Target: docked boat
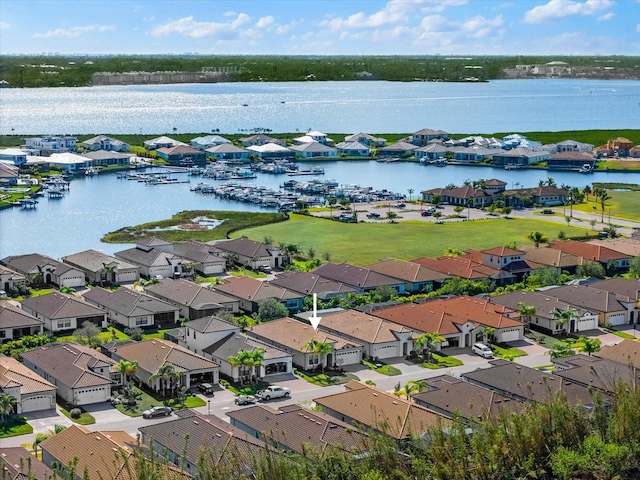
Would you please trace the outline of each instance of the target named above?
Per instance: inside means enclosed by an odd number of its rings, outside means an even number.
[[[594,171],[594,169],[593,165],[589,164],[585,164],[579,169],[580,173],[586,173],[586,174],[595,172]]]
[[[432,163],[436,166],[439,167],[443,167],[448,165],[448,163],[446,159],[437,159]]]

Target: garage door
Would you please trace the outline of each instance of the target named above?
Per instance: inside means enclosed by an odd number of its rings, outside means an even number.
[[[625,318],[624,314],[615,314],[617,315],[612,315],[608,317],[608,318],[607,322],[614,326],[617,326],[625,324]]]
[[[521,339],[521,335],[519,330],[515,330],[511,331],[506,331],[502,333],[501,337],[503,342],[506,342],[517,341]]]
[[[360,353],[357,349],[353,351],[344,353],[336,353],[336,364],[344,366],[356,364],[360,363]],[[339,362],[342,361],[342,363]]]
[[[26,398],[23,398],[21,402],[22,413],[26,413],[36,411],[45,410],[53,408],[56,405],[53,401],[52,396],[38,396]]]

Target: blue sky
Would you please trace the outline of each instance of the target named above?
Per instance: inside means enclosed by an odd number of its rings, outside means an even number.
[[[341,0],[254,0],[250,1],[134,0],[1,0],[0,5],[0,53],[32,53],[151,54],[192,52],[202,54],[381,55],[401,54],[576,55],[640,55],[640,0]]]

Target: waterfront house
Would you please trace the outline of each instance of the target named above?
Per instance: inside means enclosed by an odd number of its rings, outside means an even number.
[[[62,262],[84,272],[86,281],[93,284],[114,283],[131,283],[136,282],[140,277],[138,265],[131,264],[115,257],[92,249],[82,252],[62,257]]]
[[[130,145],[123,141],[115,138],[103,135],[99,135],[81,142],[84,149],[92,151],[104,150],[104,151],[127,152],[130,150]]]
[[[207,136],[196,137],[190,141],[191,147],[195,148],[199,150],[206,150],[211,148],[217,146],[225,144],[231,144],[231,141],[219,135],[205,135]]]
[[[268,443],[280,450],[305,454],[311,450],[318,453],[331,452],[338,450],[354,454],[360,454],[365,453],[363,449],[366,444],[367,436],[348,424],[320,411],[314,411],[300,405],[288,405],[277,408],[266,405],[256,405],[227,413],[231,424],[251,436]]]
[[[322,132],[311,130],[304,135],[299,137],[293,138],[293,141],[298,144],[310,143],[317,142],[325,145],[329,145],[333,143],[332,139],[328,138],[326,134]]]
[[[626,384],[635,389],[640,382],[640,371],[628,362],[623,364],[601,357],[582,354],[578,354],[570,356],[552,359],[555,368],[554,373],[566,380],[590,389],[594,389],[609,396],[615,395],[619,384]]]
[[[131,166],[131,158],[135,155],[133,154],[121,153],[116,151],[98,150],[96,151],[91,151],[83,153],[82,156],[92,160],[93,166]]]
[[[0,160],[0,186],[5,187],[15,186],[18,184],[19,172],[19,168],[15,166],[7,161]],[[4,194],[8,196],[4,198],[8,198],[11,196],[8,194]]]
[[[239,310],[239,302],[234,298],[192,282],[182,279],[165,279],[160,280],[157,284],[152,284],[145,287],[145,293],[165,301],[179,308],[180,317],[185,317],[190,320],[201,318],[223,312],[237,313]]]
[[[434,160],[447,157],[448,151],[449,153],[449,148],[441,144],[436,143],[432,143],[425,146],[418,148],[414,152],[414,156],[419,159]]]
[[[630,149],[629,148],[629,152],[628,156],[631,158],[635,158],[636,159],[640,158],[640,146],[636,146]]]
[[[73,424],[62,431],[48,437],[39,445],[42,452],[42,459],[45,464],[57,473],[54,477],[72,480],[108,478],[118,479],[132,477],[130,470],[134,470],[133,465],[136,461],[134,457],[134,450],[137,445],[136,439],[123,431],[92,431],[84,427]],[[69,473],[69,467],[74,464],[74,478]]]
[[[117,362],[121,360],[132,362],[137,362],[138,368],[136,375],[141,381],[157,392],[172,388],[178,389],[183,386],[189,388],[201,383],[218,384],[218,367],[216,363],[170,341],[159,339],[150,339],[144,341],[112,346],[109,350],[109,356]],[[179,376],[167,384],[160,378],[156,377],[163,367],[171,365]]]
[[[216,252],[227,258],[229,266],[241,265],[249,268],[253,270],[266,269],[280,269],[289,265],[292,261],[291,254],[287,253],[277,246],[251,240],[245,237],[240,237],[234,239],[213,241],[207,243],[214,247]]]
[[[302,158],[334,158],[338,156],[338,150],[324,143],[313,141],[315,142],[305,142],[298,145],[293,145],[289,148],[296,153],[296,155]]]
[[[573,170],[578,169],[582,169],[585,165],[589,165],[590,168],[595,168],[595,159],[593,153],[576,151],[562,151],[551,155],[547,161],[547,167],[550,169],[569,169]]]
[[[489,362],[491,368],[480,368],[472,372],[463,374],[461,378],[471,383],[493,391],[499,394],[519,401],[543,403],[560,394],[565,396],[569,404],[576,406],[592,407],[595,402],[589,388],[567,380],[557,374],[551,374],[502,359],[497,359]]]
[[[503,413],[510,414],[518,414],[524,410],[524,404],[519,401],[492,391],[488,389],[448,375],[442,375],[428,380],[427,390],[416,394],[412,397],[414,402],[439,414],[451,419],[460,418],[467,424],[474,423],[482,419],[499,415]]]
[[[299,293],[306,297],[315,293],[317,297],[326,300],[336,296],[343,297],[349,293],[355,293],[360,290],[340,282],[338,282],[324,278],[314,273],[293,270],[276,274],[270,283]]]
[[[208,156],[212,157],[219,161],[245,161],[249,159],[249,151],[229,143],[224,143],[204,149]]]
[[[534,150],[520,146],[506,151],[498,151],[492,154],[492,160],[494,165],[501,166],[516,166],[516,167],[533,165],[542,162],[547,161],[550,157],[549,152],[540,149],[538,150]]]
[[[199,478],[199,466],[206,450],[207,462],[216,467],[227,468],[246,478],[254,478],[252,472],[253,462],[264,454],[265,443],[235,427],[228,422],[214,415],[204,415],[190,409],[176,411],[171,420],[144,426],[139,428],[142,444],[156,452],[162,452],[162,458],[179,468],[185,478]],[[175,480],[180,480],[178,476]]]
[[[435,195],[439,197],[441,202],[445,204],[468,206],[470,201],[473,208],[482,208],[489,205],[493,202],[493,196],[489,191],[469,186],[462,186],[451,189],[443,188],[437,188],[421,191],[422,199],[426,202],[432,203]]]
[[[523,206],[527,207],[535,204],[545,206],[554,206],[563,205],[567,200],[568,190],[546,185],[532,188],[528,188],[505,190],[504,197],[505,205],[513,207]]]
[[[320,329],[316,330],[309,324],[286,317],[265,323],[253,325],[247,329],[247,335],[277,348],[292,356],[292,363],[304,370],[312,370],[327,367],[331,368],[359,364],[362,359],[362,350],[363,346],[359,343],[337,334],[332,334]],[[331,351],[321,355],[309,350],[306,346],[312,341],[319,343],[329,343],[332,347]]]
[[[12,164],[18,167],[22,167],[26,164],[27,160],[28,152],[21,149],[13,148],[7,148],[3,149],[0,149],[0,161],[7,162]]]
[[[363,293],[383,286],[387,286],[393,288],[399,293],[405,293],[404,289],[405,285],[403,281],[391,277],[374,271],[368,268],[356,266],[346,263],[338,264],[327,262],[321,265],[312,271],[316,275],[335,282],[343,283],[355,289],[360,293]]]
[[[415,293],[434,290],[438,288],[447,280],[451,278],[451,276],[428,268],[419,264],[402,260],[391,258],[385,258],[376,263],[364,266],[373,271],[399,280],[404,282],[404,291],[408,293]]]
[[[626,138],[622,137],[618,137],[613,139],[608,140],[606,145],[598,146],[595,151],[597,157],[625,157],[629,156],[629,152],[634,146],[633,142]]]
[[[24,447],[8,447],[3,447],[0,457],[0,469],[7,480],[22,480],[29,478],[36,480],[48,480],[55,477],[53,471],[40,460],[34,456]],[[0,87],[4,86],[1,80]],[[25,463],[24,459],[28,459]]]
[[[401,440],[423,434],[433,429],[439,429],[450,424],[442,416],[424,407],[393,394],[366,384],[351,380],[345,386],[345,392],[315,398],[314,402],[326,413],[337,419],[354,426],[363,427],[383,435],[388,435],[395,440]]]
[[[339,155],[350,157],[369,157],[371,154],[371,150],[369,146],[363,143],[354,141],[350,142],[345,141],[339,143],[335,146]]]
[[[252,154],[263,160],[268,160],[285,159],[294,160],[296,156],[296,152],[278,143],[265,143],[267,144],[248,146],[247,150]]]
[[[553,248],[600,263],[603,267],[607,267],[609,262],[615,263],[616,267],[621,270],[628,269],[631,256],[627,254],[619,252],[605,246],[571,240],[563,241],[554,241],[549,242],[549,247]]]
[[[515,311],[519,311],[522,305],[535,308],[535,312],[527,315],[520,315],[520,319],[533,329],[544,331],[551,334],[567,333],[572,334],[598,329],[598,313],[584,308],[576,308],[572,305],[555,297],[547,295],[545,291],[537,292],[524,291],[524,290],[491,297],[491,302],[506,307]],[[564,326],[559,326],[558,314],[569,310],[575,310],[575,316]]]
[[[283,139],[278,139],[262,134],[257,134],[247,137],[243,137],[238,140],[244,147],[259,146],[268,144],[272,143],[286,148],[286,143]]]
[[[121,382],[121,376],[115,369],[116,362],[110,358],[94,349],[71,342],[53,343],[20,353],[25,366],[39,375],[49,382],[57,387],[57,394],[62,400],[70,405],[78,406],[109,401],[111,394],[111,388]]]
[[[107,315],[105,311],[86,302],[80,300],[73,296],[54,291],[52,293],[35,297],[25,298],[21,303],[21,308],[28,313],[34,316],[44,322],[44,328],[54,333],[74,330],[81,327],[84,322],[90,322],[95,324],[98,328],[102,329],[107,327]]]
[[[161,136],[153,139],[144,141],[143,144],[146,150],[156,150],[160,148],[172,148],[181,145],[186,145],[185,143],[175,140],[166,136]]]
[[[94,287],[86,292],[83,297],[87,302],[106,311],[108,320],[119,324],[126,329],[155,327],[159,329],[173,327],[179,322],[179,311],[178,307],[130,288],[121,288],[114,291],[107,290],[100,287]]]
[[[206,164],[206,156],[204,152],[193,148],[187,145],[178,145],[178,146],[167,148],[165,147],[156,149],[157,156],[167,161],[170,166],[195,166],[204,167]]]
[[[69,152],[64,153],[53,153],[48,158],[49,167],[55,167],[69,173],[77,173],[82,171],[86,168],[93,166],[94,160],[91,159],[84,156]]]
[[[32,412],[54,409],[56,405],[56,386],[43,378],[12,357],[9,357],[0,355],[0,391],[4,394],[12,396],[16,402],[16,408],[15,413],[19,415]]]
[[[48,136],[44,137],[35,137],[25,138],[25,147],[29,154],[39,156],[49,156],[56,153],[74,152],[77,151],[77,138],[73,136]]]
[[[20,339],[26,336],[38,335],[43,333],[44,322],[11,303],[3,300],[0,304],[0,342]]]
[[[1,264],[0,260],[0,290],[4,290],[6,293],[10,293],[14,288],[18,288],[20,285],[24,284],[26,279],[25,275],[19,273],[12,269]]]
[[[556,146],[556,153],[569,152],[577,152],[588,153],[592,154],[594,147],[592,144],[585,143],[572,140],[568,139],[557,143]]]
[[[388,157],[408,157],[413,156],[415,151],[417,148],[415,144],[400,141],[390,145],[383,147],[379,147],[376,152],[377,157],[385,158]]]
[[[248,313],[253,314],[258,312],[261,302],[267,299],[274,299],[285,305],[290,312],[302,311],[305,295],[274,284],[268,281],[262,281],[254,278],[243,276],[225,278],[224,283],[213,285],[213,289],[237,300],[239,304],[239,308]]]
[[[443,140],[449,139],[449,135],[445,132],[441,130],[436,130],[425,128],[420,130],[413,133],[411,137],[411,143],[418,146],[426,146],[430,141],[438,139]]]
[[[159,245],[155,248],[172,253],[183,259],[183,276],[193,275],[198,272],[205,276],[219,275],[225,273],[227,261],[224,256],[216,254],[215,248],[203,242],[192,240],[193,241],[182,242],[163,246]]]
[[[53,259],[44,255],[34,253],[32,254],[18,255],[5,257],[0,262],[5,266],[29,279],[33,279],[36,283],[43,284],[53,284],[59,287],[83,287],[86,285],[84,272],[76,268]]]
[[[502,150],[480,146],[468,146],[470,147],[454,148],[453,151],[453,159],[458,162],[465,163],[478,163],[483,162],[486,160],[491,160],[495,154],[500,153]]]
[[[363,144],[369,147],[384,147],[387,143],[387,139],[380,137],[376,137],[372,135],[365,133],[360,132],[360,133],[345,136],[344,142],[348,143],[355,142]]]

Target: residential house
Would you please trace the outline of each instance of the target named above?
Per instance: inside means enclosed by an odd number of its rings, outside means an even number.
[[[449,137],[447,133],[441,130],[436,130],[425,128],[420,130],[413,133],[411,137],[411,142],[415,145],[421,146],[425,146],[432,140],[438,139],[443,140],[447,140]]]
[[[622,339],[619,343],[612,345],[604,345],[599,351],[594,353],[594,356],[612,361],[625,366],[631,366],[637,370],[640,369],[640,351],[638,348],[638,343],[636,340],[626,339]]]
[[[413,341],[417,334],[411,329],[399,324],[391,322],[377,316],[370,315],[356,310],[346,310],[333,313],[322,313],[322,321],[317,328],[324,332],[346,338],[363,346],[363,351],[369,358],[378,359],[405,357],[413,350]]]
[[[15,413],[20,415],[31,412],[54,409],[56,405],[56,387],[54,385],[37,374],[12,357],[7,357],[0,354],[0,391],[4,394],[11,395],[16,401],[16,409]]]
[[[180,335],[176,343],[181,346],[196,353],[203,353],[206,348],[233,334],[240,333],[240,327],[235,324],[221,318],[214,316],[207,316],[192,320],[184,323],[180,330]],[[205,357],[210,358],[210,356],[204,355]]]
[[[441,429],[450,423],[440,415],[424,407],[410,401],[405,400],[391,393],[352,380],[345,384],[345,392],[325,396],[313,399],[315,403],[322,408],[322,412],[326,413],[337,419],[352,425],[365,428],[391,437],[398,440],[420,435],[434,429]]]
[[[625,157],[629,156],[629,152],[634,146],[633,142],[626,138],[622,137],[616,137],[618,138],[611,139],[607,141],[606,145],[600,146],[596,148],[596,153],[598,157]]]
[[[493,196],[486,191],[481,189],[468,186],[464,186],[451,189],[441,188],[437,188],[426,190],[421,192],[422,198],[425,202],[433,203],[434,197],[438,196],[442,204],[448,204],[465,206],[471,206],[475,208],[482,208],[489,205],[493,202]]]
[[[498,416],[503,413],[512,414],[518,414],[524,410],[523,403],[480,386],[448,375],[442,375],[428,380],[427,390],[416,394],[412,397],[414,402],[439,414],[451,419],[460,418],[467,424],[477,422],[488,417]]]
[[[209,245],[213,245],[220,254],[226,257],[230,265],[242,265],[254,270],[263,269],[281,269],[287,266],[291,263],[291,254],[282,250],[277,246],[251,240],[245,237],[241,237],[233,239],[208,242]]]
[[[220,145],[227,144],[231,144],[231,141],[219,135],[207,135],[205,136],[197,137],[191,140],[191,147],[195,148],[199,150],[206,150]]]
[[[605,246],[582,242],[573,240],[561,241],[554,240],[549,242],[549,247],[553,248],[600,263],[606,268],[610,262],[615,263],[616,267],[621,270],[628,269],[631,256],[627,254],[619,252]]]
[[[95,285],[107,283],[133,283],[140,279],[139,267],[102,252],[91,249],[82,252],[62,257],[62,262],[84,272],[86,281]]]
[[[178,277],[182,276],[188,262],[181,256],[166,252],[160,247],[156,248],[145,239],[137,242],[135,247],[120,251],[114,254],[115,258],[138,267],[141,276],[152,278],[164,277],[169,278]],[[173,250],[173,244],[169,243],[169,248]]]
[[[16,339],[20,339],[25,336],[36,335],[43,333],[44,322],[9,302],[0,302],[0,342],[3,342]]]
[[[504,197],[505,205],[513,207],[524,206],[526,207],[534,204],[546,206],[555,206],[562,205],[566,202],[568,193],[567,190],[551,186],[537,186],[539,187],[507,190],[503,193]]]
[[[27,479],[40,480],[48,480],[54,477],[53,471],[32,454],[24,447],[2,447],[2,453],[0,453],[0,469],[3,473],[5,480],[23,480]]]
[[[515,276],[517,280],[521,280],[525,274],[530,274],[543,266],[527,259],[524,252],[503,246],[480,251],[471,249],[461,256],[463,258],[468,258],[483,265],[509,273]]]
[[[130,150],[130,145],[123,141],[115,138],[103,135],[99,135],[81,142],[84,149],[92,151],[104,150],[104,151],[127,152]]]
[[[287,405],[276,409],[266,405],[256,405],[227,413],[231,424],[249,435],[265,442],[280,450],[302,454],[308,453],[309,449],[320,454],[327,450],[332,451],[338,450],[353,454],[362,454],[368,436],[362,433],[348,424],[320,411],[314,411],[299,405]]]
[[[569,304],[574,308],[581,308],[598,314],[598,322],[599,326],[605,326],[609,324],[613,326],[628,324],[632,323],[632,317],[637,320],[639,311],[636,300],[622,295],[618,295],[596,287],[581,285],[562,285],[564,286],[545,288],[544,294],[558,299]]]
[[[577,308],[557,298],[548,295],[544,292],[532,292],[522,290],[492,297],[490,301],[516,311],[521,310],[521,304],[535,308],[535,312],[527,315],[521,315],[520,319],[533,329],[540,330],[554,334],[565,332],[570,334],[584,332],[597,329],[598,325],[598,313],[584,308]],[[575,316],[565,325],[559,324],[559,313],[575,309]]]
[[[366,292],[381,287],[390,287],[394,289],[399,293],[405,293],[404,289],[405,285],[402,281],[374,271],[368,268],[360,267],[346,263],[338,264],[327,262],[314,269],[312,273],[329,280],[345,284],[355,289],[360,293]]]
[[[570,170],[580,169],[586,165],[593,169],[596,161],[593,153],[574,151],[564,151],[555,153],[550,156],[547,161],[547,167],[550,169],[572,169]]]
[[[502,151],[494,148],[489,148],[481,146],[471,146],[467,147],[457,148],[453,149],[453,160],[464,163],[478,163],[493,159],[494,156]]]
[[[157,392],[173,387],[178,388],[185,386],[189,388],[200,383],[206,383],[217,384],[219,379],[218,364],[170,341],[159,339],[150,339],[144,341],[112,346],[109,351],[110,357],[117,361],[124,360],[138,363],[137,377],[151,388]],[[162,378],[162,368],[171,365],[179,377],[166,383]]]
[[[565,396],[570,405],[592,407],[595,402],[589,388],[567,380],[557,374],[551,374],[502,359],[489,361],[491,368],[480,368],[472,372],[463,374],[461,378],[471,383],[493,391],[503,396],[524,402],[533,402],[542,403],[559,394]]]
[[[322,144],[329,145],[333,143],[333,140],[327,137],[325,133],[317,131],[310,131],[303,136],[292,139],[295,143],[300,144],[317,142]]]
[[[336,158],[338,155],[338,149],[323,143],[314,141],[315,142],[305,142],[298,145],[293,145],[289,148],[296,153],[296,155],[302,158]]]
[[[336,144],[335,146],[339,155],[350,157],[369,157],[371,154],[371,150],[370,146],[360,142],[354,141],[346,141]]]
[[[186,409],[177,412],[172,420],[145,426],[140,428],[141,440],[146,447],[162,454],[167,461],[179,467],[194,478],[198,478],[199,468],[204,450],[213,465],[231,468],[239,474],[243,474],[248,478],[254,478],[251,472],[254,460],[264,454],[265,443],[251,436],[218,417],[214,415],[201,415],[194,410]]]
[[[524,250],[525,256],[525,260],[535,263],[547,268],[553,268],[559,273],[565,271],[571,274],[575,274],[577,267],[585,263],[584,258],[557,249],[546,247],[541,248],[528,248]]]
[[[0,159],[1,163],[5,163],[9,166],[24,167],[27,161],[28,152],[21,149],[13,148],[6,148],[4,149],[0,149]]]
[[[4,290],[6,294],[7,293],[11,292],[14,288],[18,288],[20,285],[24,284],[26,279],[24,275],[17,272],[12,269],[0,264],[0,290]]]
[[[235,382],[252,381],[253,377],[259,380],[268,381],[270,376],[285,373],[291,373],[293,369],[293,359],[292,355],[261,341],[241,333],[237,332],[229,334],[217,342],[210,345],[203,350],[203,355],[211,359],[220,365],[220,372]],[[261,364],[254,367],[242,364],[236,365],[229,361],[229,357],[237,357],[241,351],[252,352],[259,349],[263,351]]]
[[[594,147],[592,144],[584,143],[572,140],[564,140],[556,144],[556,150],[558,153],[565,152],[573,152],[592,153]]]
[[[18,184],[19,173],[19,169],[8,163],[0,160],[0,186],[6,187],[15,186]],[[3,195],[8,195],[7,193]]]
[[[86,285],[84,272],[69,265],[63,263],[41,254],[34,253],[32,254],[10,256],[3,258],[0,263],[14,271],[22,275],[27,279],[34,279],[40,283],[57,285],[59,287],[83,287]]]
[[[452,277],[458,277],[470,280],[476,280],[487,279],[495,281],[499,284],[511,283],[515,280],[515,276],[511,274],[492,267],[488,267],[482,264],[467,258],[443,256],[436,258],[424,257],[410,261],[419,264],[432,270],[437,271]]]
[[[626,384],[635,388],[640,382],[640,370],[629,364],[624,364],[601,357],[583,354],[577,354],[573,356],[551,359],[555,367],[554,373],[566,380],[590,389],[595,389],[609,396],[615,395],[619,384]]]
[[[377,157],[383,158],[386,157],[408,157],[413,156],[415,151],[417,148],[415,144],[400,141],[393,144],[383,147],[379,147],[376,152]]]
[[[57,387],[57,395],[70,405],[78,406],[109,401],[111,394],[111,388],[121,382],[121,375],[115,371],[115,361],[94,349],[71,342],[59,342],[50,344],[28,351],[22,352],[21,357],[25,366],[39,375]]]
[[[523,340],[524,336],[524,323],[516,319],[518,313],[511,309],[475,297],[463,296],[450,298],[430,300],[424,303],[425,308],[430,308],[434,311],[445,312],[458,317],[462,317],[475,323],[495,329],[492,337],[496,343],[503,343]]]
[[[73,296],[55,292],[35,297],[25,298],[21,303],[21,308],[26,312],[36,317],[44,323],[44,328],[53,333],[69,331],[79,328],[86,322],[94,323],[98,328],[102,329],[107,327],[107,313],[102,309],[80,300]]]
[[[547,150],[539,149],[534,150],[529,148],[518,147],[505,151],[497,152],[492,155],[493,164],[500,166],[527,166],[546,161],[551,157]]]
[[[37,137],[25,138],[25,147],[31,155],[44,156],[49,156],[56,153],[73,152],[77,151],[77,138],[72,136],[48,136],[44,137]]]
[[[621,277],[615,277],[609,279],[596,281],[589,283],[588,286],[594,288],[607,291],[611,293],[628,297],[632,300],[634,299],[640,302],[640,281]],[[640,319],[632,317],[631,318],[631,323],[640,323]]]
[[[632,257],[640,256],[640,232],[633,234],[629,237],[624,238],[606,239],[596,239],[587,241],[586,243],[603,246],[608,248],[628,255]]]
[[[135,438],[123,431],[91,431],[85,427],[73,424],[55,435],[52,435],[40,443],[43,463],[56,472],[58,477],[70,480],[80,480],[87,478],[131,478],[129,471],[135,462],[133,457],[137,442]],[[70,465],[75,463],[75,478],[70,478],[68,471]]]
[[[416,263],[391,258],[387,258],[373,264],[364,266],[373,271],[396,279],[404,282],[404,291],[408,293],[415,293],[434,290],[440,287],[447,280],[452,277]]]
[[[224,283],[212,286],[213,289],[237,300],[240,309],[251,314],[258,312],[261,302],[267,299],[275,299],[287,307],[290,312],[296,312],[302,310],[306,295],[275,285],[268,281],[263,281],[249,277],[241,276],[225,278]]]
[[[83,157],[90,159],[93,166],[111,166],[115,165],[120,166],[127,166],[131,165],[131,159],[134,155],[132,154],[122,153],[114,151],[99,150],[97,151],[90,151],[82,154]]]
[[[275,143],[268,143],[260,145],[253,145],[246,148],[252,154],[261,159],[266,160],[287,159],[294,160],[297,154],[292,150],[281,144],[283,142],[279,142]]]
[[[388,141],[384,138],[380,137],[376,137],[372,135],[365,133],[360,132],[356,134],[345,136],[345,142],[357,142],[365,145],[369,147],[384,147]]]
[[[277,348],[291,355],[294,364],[305,370],[310,370],[323,367],[340,367],[359,364],[362,359],[362,345],[339,335],[331,334],[323,330],[316,330],[310,325],[288,317],[264,323],[255,325],[247,329],[247,335]],[[330,343],[333,347],[331,351],[321,356],[311,351],[306,347],[312,340],[319,343]]]
[[[237,299],[195,283],[182,279],[162,279],[156,284],[149,285],[145,287],[145,293],[151,296],[159,299],[178,307],[180,316],[192,320],[208,316],[215,315],[221,312],[237,313],[239,310],[239,303]]]
[[[223,161],[227,160],[232,161],[247,161],[249,158],[249,151],[229,143],[222,143],[205,149],[205,153],[219,161]]]
[[[155,248],[173,253],[183,259],[183,275],[189,275],[198,272],[205,276],[210,276],[224,274],[227,266],[227,261],[225,256],[217,254],[216,249],[207,244],[193,240],[169,245],[165,247],[159,245]]]
[[[262,134],[258,134],[247,137],[243,137],[238,140],[245,147],[258,146],[270,144],[275,144],[286,148],[286,143],[283,139],[278,139]]]
[[[425,146],[415,149],[414,156],[419,159],[434,160],[442,158],[446,158],[449,151],[449,148],[443,145],[435,143],[432,143]]]
[[[69,173],[75,174],[76,173],[81,172],[87,168],[94,165],[94,160],[91,159],[84,156],[69,152],[64,153],[53,153],[48,158],[48,163],[50,168],[55,167]]]
[[[156,151],[157,156],[167,161],[170,166],[195,166],[204,167],[206,164],[206,156],[204,152],[193,148],[187,145],[180,145],[168,148],[158,148]]]
[[[94,287],[86,292],[83,297],[85,301],[106,311],[109,322],[115,322],[126,328],[148,328],[153,327],[161,329],[175,326],[179,320],[179,311],[178,307],[130,288],[121,288],[114,291],[108,290],[98,287]]]
[[[162,148],[172,148],[181,145],[186,145],[185,143],[175,140],[166,136],[161,136],[150,140],[144,141],[143,144],[146,150],[156,150]]]
[[[306,297],[315,293],[319,299],[327,300],[333,297],[342,297],[350,293],[356,293],[360,290],[342,283],[323,278],[315,273],[291,270],[276,274],[270,283],[304,295]]]

